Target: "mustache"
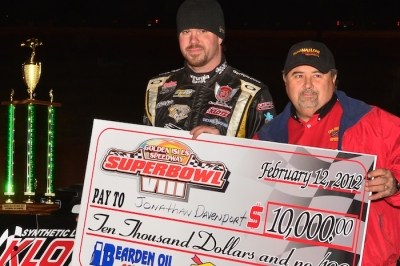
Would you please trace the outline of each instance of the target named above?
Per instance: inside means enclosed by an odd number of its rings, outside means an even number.
[[[308,89],[306,89],[300,92],[300,95],[309,94],[318,95],[318,92],[313,90],[310,88]]]
[[[197,49],[195,48],[200,48],[204,50],[204,46],[203,46],[199,44],[193,44],[195,45],[191,45],[185,48],[187,49],[184,50]]]

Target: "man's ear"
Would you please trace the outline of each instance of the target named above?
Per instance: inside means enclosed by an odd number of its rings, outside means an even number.
[[[282,77],[285,84],[286,82],[286,77],[285,73],[282,73]]]

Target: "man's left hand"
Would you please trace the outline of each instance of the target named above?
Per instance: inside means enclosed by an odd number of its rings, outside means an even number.
[[[190,131],[191,136],[192,134],[192,139],[197,139],[198,136],[203,133],[207,133],[211,134],[220,135],[220,133],[218,129],[214,127],[210,126],[202,125],[194,128]]]
[[[366,180],[366,191],[374,193],[368,198],[371,200],[375,200],[391,196],[398,192],[397,181],[390,170],[379,168],[381,169],[376,169],[368,173],[368,178],[372,180]]]

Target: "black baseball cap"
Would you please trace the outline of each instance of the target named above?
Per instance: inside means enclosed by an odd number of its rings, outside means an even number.
[[[326,45],[322,43],[309,40],[295,44],[291,47],[287,56],[284,67],[284,74],[286,74],[296,67],[302,65],[308,65],[314,67],[323,73],[328,73],[332,69],[336,69],[335,65],[335,61],[333,55]]]

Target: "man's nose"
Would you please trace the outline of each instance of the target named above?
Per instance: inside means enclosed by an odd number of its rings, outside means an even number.
[[[190,43],[198,43],[199,41],[199,40],[196,33],[194,32],[193,31],[190,35]]]
[[[312,81],[312,77],[308,76],[305,77],[305,81],[304,85],[306,89],[314,87],[313,86]]]

